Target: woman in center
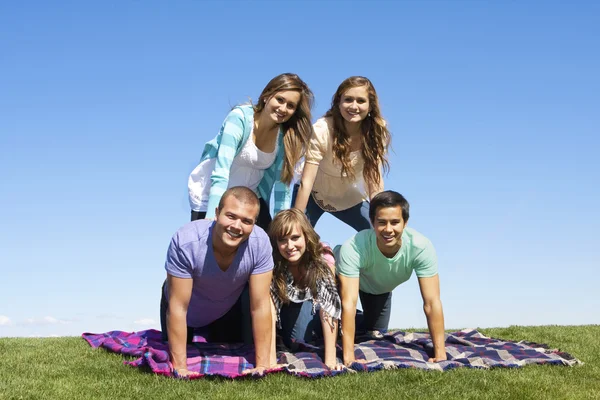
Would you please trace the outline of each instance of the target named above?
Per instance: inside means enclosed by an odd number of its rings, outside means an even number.
[[[273,320],[286,346],[292,349],[297,341],[310,342],[313,338],[313,332],[318,336],[322,333],[325,348],[324,363],[331,369],[340,370],[343,366],[336,361],[336,345],[338,322],[341,317],[341,303],[335,282],[335,264],[331,248],[320,242],[319,235],[315,232],[304,213],[297,209],[288,209],[278,213],[270,224],[269,235],[273,249],[274,267],[271,293],[273,308]],[[274,326],[273,332],[271,358],[272,365],[277,364],[276,349],[276,330]]]
[[[382,174],[389,170],[387,155],[391,137],[380,111],[378,96],[369,78],[354,76],[342,81],[333,97],[331,107],[324,116],[314,124],[314,131],[308,147],[300,184],[294,186],[294,207],[306,213],[313,228],[324,212],[328,212],[335,217],[358,231],[370,228],[369,213],[369,200],[384,189]]]

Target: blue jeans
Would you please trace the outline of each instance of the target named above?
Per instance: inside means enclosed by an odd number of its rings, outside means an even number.
[[[330,212],[328,211],[331,215],[355,229],[357,231],[371,228],[371,224],[369,218],[369,204],[366,200],[345,210]],[[309,197],[306,209],[306,214],[313,228],[314,228],[316,224],[325,211],[316,203],[311,194]],[[292,197],[292,204],[294,204],[299,189],[299,185],[294,185]]]
[[[321,321],[318,308],[314,316],[312,313],[312,301],[305,301],[301,303],[290,303],[282,306],[280,314],[281,328],[279,332],[285,345],[292,350],[297,349],[294,343],[299,342],[310,343],[314,339],[323,337]],[[391,314],[392,292],[376,295],[360,291],[359,294],[362,306],[362,311],[357,310],[355,321],[356,321],[356,335],[363,335],[370,331],[379,331],[383,333],[387,332]]]
[[[283,305],[280,312],[281,330],[279,332],[285,345],[293,350],[294,342],[311,342],[313,339],[313,331],[317,337],[322,337],[322,329],[319,314],[319,309],[313,316],[312,311],[312,301],[308,300],[301,303],[290,302],[289,304]]]
[[[369,331],[376,331],[385,332],[387,331],[391,314],[392,292],[376,295],[367,293],[359,290],[359,295],[363,310],[361,314],[357,312],[356,323],[357,333],[363,334]]]

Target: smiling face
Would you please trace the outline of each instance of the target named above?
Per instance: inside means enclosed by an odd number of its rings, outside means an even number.
[[[401,247],[402,243],[402,234],[406,224],[402,216],[402,209],[399,205],[392,207],[381,207],[376,210],[375,216],[373,224],[376,236],[377,245],[382,254],[389,258],[394,257]]]
[[[300,92],[295,90],[285,90],[274,93],[266,102],[263,112],[271,118],[275,123],[280,124],[288,121],[293,115],[298,107],[301,97]]]
[[[306,243],[304,234],[297,224],[295,224],[288,234],[277,239],[277,247],[282,257],[288,261],[290,265],[296,265],[300,261],[306,250]]]
[[[217,208],[216,213],[216,219],[213,234],[213,244],[215,248],[224,251],[232,251],[238,248],[250,235],[254,226],[259,210],[259,205],[241,201],[232,195],[228,195],[223,201],[221,209]]]
[[[350,123],[359,123],[366,118],[370,110],[370,105],[367,87],[365,86],[359,86],[357,87],[353,87],[345,91],[340,98],[339,109],[344,120]]]

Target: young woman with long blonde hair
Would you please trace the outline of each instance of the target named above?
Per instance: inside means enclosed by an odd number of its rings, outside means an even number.
[[[336,345],[338,322],[341,317],[341,304],[335,281],[335,263],[331,249],[320,241],[319,235],[315,232],[304,214],[296,209],[288,209],[277,214],[270,225],[269,235],[273,249],[274,266],[271,293],[273,308],[273,323],[280,327],[279,332],[285,345],[293,349],[297,341],[310,342],[315,336],[324,338],[325,356],[324,362],[329,368],[338,370],[342,368],[336,357]],[[276,329],[273,329],[271,360],[272,365],[276,364],[275,337]]]
[[[188,182],[189,200],[192,211],[191,216],[192,220],[214,217],[216,208],[222,195],[227,188],[235,186],[247,186],[258,194],[261,204],[257,225],[266,230],[271,219],[269,208],[271,193],[275,193],[274,212],[288,208],[290,204],[291,196],[290,184],[293,178],[295,165],[304,153],[305,147],[312,133],[311,120],[311,109],[313,102],[313,93],[297,74],[286,73],[277,76],[271,80],[263,90],[255,104],[236,106],[227,116],[217,136],[206,144],[199,164],[190,175]]]
[[[327,212],[359,231],[371,227],[368,214],[369,200],[384,189],[383,174],[389,170],[387,154],[391,139],[386,123],[381,114],[378,97],[374,87],[369,78],[354,76],[342,81],[333,97],[331,107],[324,117],[315,122],[313,135],[308,146],[300,184],[294,187],[294,207],[305,212],[314,228],[322,213]]]

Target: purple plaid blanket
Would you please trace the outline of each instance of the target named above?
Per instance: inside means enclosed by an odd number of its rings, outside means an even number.
[[[301,344],[297,352],[277,351],[279,363],[287,365],[269,372],[284,371],[297,376],[310,377],[330,376],[350,372],[400,368],[413,368],[442,371],[459,367],[481,368],[504,367],[519,367],[529,364],[553,364],[571,366],[583,363],[566,353],[550,349],[546,346],[524,341],[518,342],[506,341],[487,337],[475,330],[467,329],[446,335],[446,350],[449,360],[437,363],[430,363],[426,361],[433,352],[433,346],[428,333],[407,333],[398,331],[387,335],[382,339],[362,342],[355,346],[356,360],[366,360],[366,363],[354,363],[351,367],[341,371],[330,371],[323,362],[323,347]],[[139,367],[147,366],[155,373],[172,377],[167,345],[161,342],[161,333],[155,329],[131,333],[114,331],[101,334],[85,333],[81,336],[93,347],[103,347],[110,351],[134,357],[133,361],[124,361],[125,364]],[[207,376],[215,375],[230,378],[240,377],[244,369],[253,367],[254,351],[252,346],[237,344],[208,343],[200,336],[195,336],[193,345],[187,345],[188,369]]]

